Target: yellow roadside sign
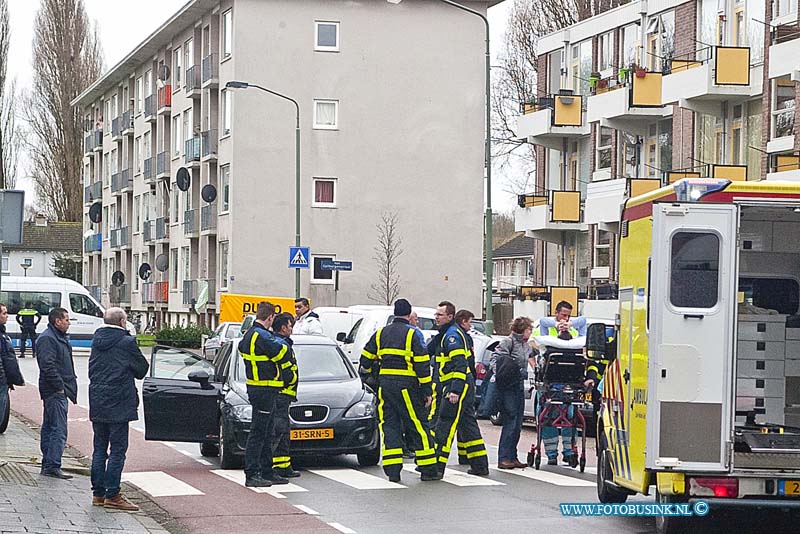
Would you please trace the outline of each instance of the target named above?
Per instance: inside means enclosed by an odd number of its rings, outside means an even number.
[[[255,314],[258,304],[263,301],[268,301],[276,306],[276,313],[287,312],[294,314],[294,298],[269,296],[246,295],[240,294],[220,293],[220,307],[219,322],[240,322],[248,315]]]

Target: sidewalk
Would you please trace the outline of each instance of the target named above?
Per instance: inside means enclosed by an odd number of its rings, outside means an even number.
[[[75,449],[68,447],[64,454],[63,470],[75,476],[70,480],[60,480],[40,475],[39,429],[12,412],[7,430],[0,437],[0,465],[0,486],[0,533],[17,532],[48,533],[64,532],[99,533],[126,533],[181,534],[182,530],[175,527],[168,515],[164,511],[134,488],[124,484],[123,491],[130,500],[140,506],[141,510],[134,514],[109,510],[91,505],[91,488],[87,458],[83,458]]]

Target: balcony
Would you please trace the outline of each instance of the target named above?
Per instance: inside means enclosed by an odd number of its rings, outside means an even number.
[[[132,110],[128,110],[123,113],[122,118],[122,136],[130,136],[134,135],[134,114]]]
[[[84,136],[84,156],[90,156],[93,150],[93,146],[94,138],[93,131]]]
[[[800,182],[800,152],[791,152],[793,153],[775,154],[770,154],[768,161],[769,165],[768,171],[766,177],[767,180],[787,181]]]
[[[148,243],[154,242],[155,238],[155,222],[152,220],[145,220],[143,226],[143,242]]]
[[[94,130],[93,134],[92,150],[95,152],[102,152],[103,148],[103,132],[102,128]]]
[[[155,220],[155,239],[156,241],[169,239],[169,230],[168,219],[165,217],[160,217]]]
[[[110,245],[112,249],[123,248],[130,247],[130,234],[129,227],[123,227],[112,230],[110,236]]]
[[[211,204],[206,205],[201,208],[201,218],[200,231],[206,234],[215,234],[217,227],[217,206],[216,202],[209,203]]]
[[[215,304],[216,300],[216,295],[214,281],[213,279],[195,279],[193,280],[187,280],[183,281],[183,297],[182,301],[184,306],[196,306],[203,303],[204,299],[206,304]]]
[[[133,187],[133,178],[130,169],[123,169],[122,171],[116,174],[112,175],[111,184],[111,190],[112,194],[120,194],[131,191]]]
[[[145,181],[152,181],[155,177],[155,171],[154,167],[155,159],[151,157],[144,159],[143,170],[143,177]]]
[[[195,209],[191,209],[184,212],[183,226],[183,230],[186,237],[197,237],[199,234],[199,220],[198,222],[199,214],[199,210]]]
[[[720,104],[724,101],[742,101],[761,94],[763,83],[763,65],[750,66],[750,47],[731,47],[715,46],[704,48],[690,54],[676,57],[671,60],[671,66],[664,74],[662,88],[662,99],[664,104],[677,103],[681,107],[705,114],[717,115],[721,112]]]
[[[672,107],[662,106],[662,73],[641,71],[635,72],[628,69],[620,69],[619,76],[597,80],[593,95],[588,97],[587,112],[588,123],[599,122],[601,126],[635,133],[642,136],[647,135],[647,124],[672,114]]]
[[[146,282],[142,284],[142,300],[144,304],[167,304],[169,300],[169,286],[168,282]]]
[[[202,93],[201,89],[202,87],[202,78],[201,67],[198,65],[193,65],[186,70],[185,91],[186,96],[192,98],[200,98]]]
[[[193,137],[185,141],[184,156],[184,161],[187,166],[192,167],[199,167],[201,159],[201,137]]]
[[[582,205],[581,193],[576,191],[552,191],[547,195],[519,195],[519,201],[520,207],[515,210],[514,218],[516,231],[524,231],[527,236],[553,243],[562,244],[565,232],[583,232],[589,228],[582,218]]]
[[[98,181],[84,188],[84,204],[88,205],[94,202],[102,199],[102,181]]]
[[[210,54],[202,58],[202,88],[214,88],[218,86],[218,65],[217,54]]]
[[[641,195],[661,187],[661,179],[613,179],[588,184],[584,212],[584,222],[588,224],[597,224],[603,230],[618,233],[618,226],[622,207],[626,199]]]
[[[112,120],[111,137],[113,142],[122,141],[122,117],[117,117]]]
[[[798,54],[798,46],[800,46],[800,24],[796,23],[786,24],[772,28],[771,45],[769,48],[769,78],[772,79],[790,75],[797,71],[796,79],[800,79],[800,54]]]
[[[158,100],[157,105],[157,115],[168,115],[171,113],[171,109],[172,85],[165,85],[162,87],[158,88],[157,95]]]
[[[584,101],[582,95],[554,95],[547,97],[541,97],[535,103],[523,105],[523,114],[517,120],[517,137],[527,139],[529,143],[538,145],[557,150],[564,150],[566,140],[590,135],[590,127],[587,121],[583,105]]]
[[[170,170],[170,166],[169,155],[166,151],[157,154],[156,171],[156,178],[169,178]]]
[[[102,248],[102,234],[98,233],[84,238],[84,251],[87,253],[97,253],[101,252]]]
[[[130,291],[130,287],[127,283],[120,286],[111,286],[109,289],[109,299],[111,304],[115,306],[128,305],[131,303]]]
[[[217,149],[218,135],[216,129],[203,131],[201,134],[201,142],[202,146],[201,157],[202,161],[216,160],[217,156]]]
[[[156,109],[156,95],[150,95],[145,97],[144,108],[144,118],[146,122],[155,122],[157,118]]]

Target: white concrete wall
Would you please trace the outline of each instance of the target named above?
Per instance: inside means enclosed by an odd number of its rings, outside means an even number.
[[[27,271],[27,276],[55,276],[52,271],[52,266],[54,255],[51,251],[31,251],[3,250],[3,258],[8,257],[9,271],[3,271],[2,275],[21,276],[25,276],[25,270],[20,266],[26,259],[31,259],[32,266]]]

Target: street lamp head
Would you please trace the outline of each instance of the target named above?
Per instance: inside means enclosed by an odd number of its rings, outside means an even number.
[[[246,89],[250,86],[248,82],[238,81],[228,81],[226,84],[226,88],[233,89]]]

